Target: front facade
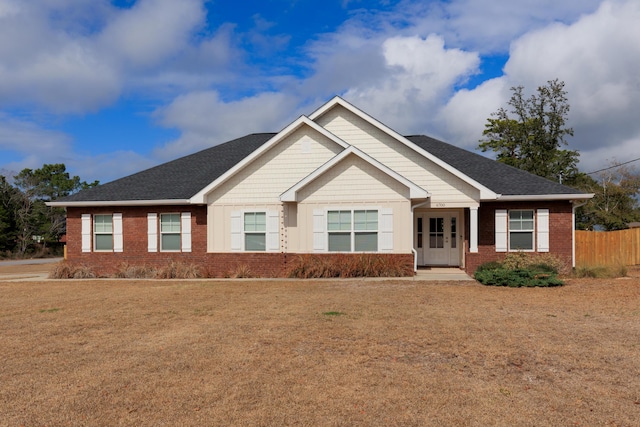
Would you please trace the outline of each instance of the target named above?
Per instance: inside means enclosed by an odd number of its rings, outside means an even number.
[[[402,136],[337,96],[308,117],[304,115],[277,134],[253,134],[50,203],[67,209],[67,259],[88,264],[102,274],[111,274],[121,263],[154,265],[175,261],[198,264],[209,276],[225,276],[244,265],[256,276],[280,276],[286,273],[288,263],[298,254],[315,254],[326,257],[368,253],[397,258],[417,268],[424,266],[452,266],[472,272],[483,262],[499,259],[512,250],[554,254],[570,265],[573,260],[573,207],[591,196],[424,136]]]

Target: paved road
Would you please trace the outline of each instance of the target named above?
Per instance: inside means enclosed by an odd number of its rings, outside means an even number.
[[[42,264],[55,263],[59,262],[63,260],[63,258],[40,258],[36,259],[32,259],[12,260],[0,260],[0,266],[24,265],[35,264]]]

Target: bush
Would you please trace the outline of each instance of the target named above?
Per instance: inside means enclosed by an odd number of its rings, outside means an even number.
[[[156,278],[158,273],[154,268],[146,265],[135,265],[129,264],[125,262],[125,263],[120,264],[116,273],[115,272],[115,277],[120,278]]]
[[[294,258],[289,265],[287,276],[291,278],[342,278],[365,277],[398,277],[411,276],[413,272],[413,266],[409,265],[400,258],[374,254],[362,254],[354,255],[348,254],[338,255],[330,255],[332,256],[301,255]]]
[[[48,277],[52,279],[81,279],[94,278],[98,276],[95,273],[90,267],[83,265],[78,265],[71,263],[67,261],[60,261],[51,271]]]
[[[627,275],[628,271],[627,267],[623,265],[615,266],[607,266],[598,265],[594,266],[583,266],[577,267],[574,271],[573,276],[577,278],[609,278],[624,277]]]
[[[201,278],[202,276],[198,267],[194,264],[186,264],[178,262],[170,262],[169,264],[160,268],[156,270],[156,278],[161,279],[190,279]]]
[[[482,284],[496,286],[521,287],[541,287],[560,286],[564,283],[557,278],[558,271],[563,263],[556,257],[531,256],[525,253],[509,253],[503,262],[498,262],[494,261],[485,263],[479,266],[474,274],[474,278]]]

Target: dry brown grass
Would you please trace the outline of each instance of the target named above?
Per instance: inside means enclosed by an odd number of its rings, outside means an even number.
[[[407,280],[266,281],[254,280],[129,281],[81,280],[34,282],[0,282],[0,426],[161,425],[375,425],[538,426],[579,425],[632,426],[640,419],[640,278],[569,280],[564,288],[493,288],[471,283],[419,282]]]

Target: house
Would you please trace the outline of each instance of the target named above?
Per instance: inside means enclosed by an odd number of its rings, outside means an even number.
[[[87,264],[101,274],[110,274],[122,263],[156,265],[174,260],[201,265],[213,276],[223,276],[242,264],[260,276],[282,276],[290,259],[302,253],[330,257],[374,253],[414,266],[454,266],[471,273],[482,263],[502,258],[509,252],[552,253],[571,265],[574,259],[574,208],[592,196],[423,135],[403,136],[337,96],[308,116],[300,117],[278,133],[251,134],[50,203],[67,209],[67,259]]]

